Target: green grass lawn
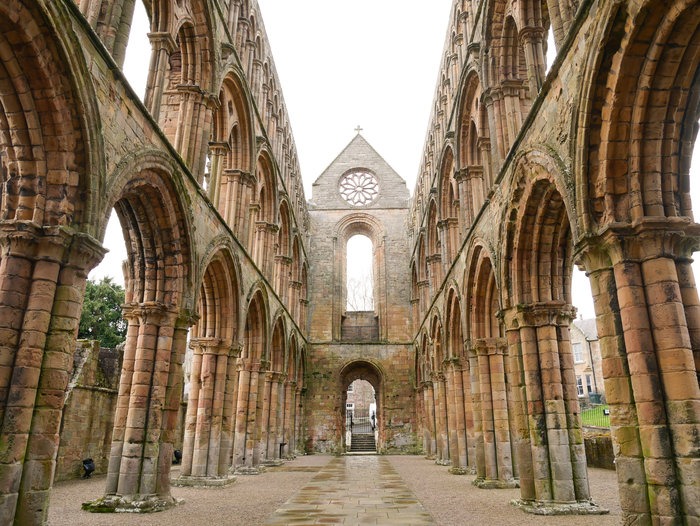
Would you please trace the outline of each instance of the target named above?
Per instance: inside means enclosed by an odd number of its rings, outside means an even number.
[[[610,422],[609,415],[604,414],[604,410],[608,410],[608,405],[602,405],[582,411],[581,415],[583,426],[608,427],[610,426]]]

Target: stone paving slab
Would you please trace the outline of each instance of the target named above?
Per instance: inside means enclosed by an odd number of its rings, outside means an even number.
[[[278,526],[285,525],[338,524],[372,525],[432,525],[436,524],[432,518],[385,457],[369,456],[346,456],[333,459],[305,486],[270,517],[264,524]]]

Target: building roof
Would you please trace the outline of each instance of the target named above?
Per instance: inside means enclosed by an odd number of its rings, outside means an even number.
[[[597,332],[596,319],[577,319],[572,322],[584,335],[587,340],[598,340]]]

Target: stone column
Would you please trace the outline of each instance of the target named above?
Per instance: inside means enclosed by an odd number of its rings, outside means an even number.
[[[546,34],[543,27],[525,27],[519,31],[520,45],[524,48],[526,63],[530,98],[534,99],[540,91],[546,75],[546,62],[544,49],[543,45]]]
[[[521,499],[517,504],[526,511],[541,514],[544,508],[561,513],[598,514],[607,512],[591,502],[588,486],[584,445],[577,399],[571,347],[568,335],[568,327],[575,314],[573,307],[562,302],[551,301],[529,305],[520,305],[505,311],[506,329],[508,337],[509,351],[513,356],[513,362],[519,362],[520,372],[514,372],[514,405],[519,408],[518,421]]]
[[[224,414],[224,399],[227,386],[229,386],[228,375],[229,346],[225,346],[216,338],[191,339],[190,343],[194,352],[190,388],[187,411],[181,474],[175,483],[182,486],[221,486],[234,481],[232,477],[227,476],[227,464],[221,462],[222,446],[222,426]]]
[[[524,88],[524,81],[519,79],[512,79],[502,81],[502,97],[504,110],[501,116],[502,118],[503,134],[506,141],[506,152],[514,143],[517,135],[522,127],[523,119],[523,112],[521,104],[522,92]]]
[[[211,201],[218,210],[224,216],[220,201],[222,184],[222,176],[225,158],[230,152],[230,145],[225,142],[209,142],[209,150],[211,158],[211,162],[209,180],[208,194]]]
[[[692,523],[700,517],[698,494],[700,463],[700,414],[695,339],[697,327],[697,293],[688,290],[693,280],[688,267],[688,257],[698,240],[697,226],[674,218],[669,220],[641,221],[633,227],[610,228],[604,235],[582,247],[582,257],[591,279],[600,338],[606,396],[611,410],[611,432],[615,447],[621,505],[625,521],[643,523]]]
[[[184,359],[187,329],[194,319],[190,316],[179,317],[175,310],[154,302],[146,302],[124,306],[124,314],[129,321],[108,472],[104,498],[83,505],[84,509],[95,512],[110,511],[156,511],[173,506],[175,501],[170,494],[169,475],[173,452],[174,431],[177,420],[176,410],[181,396],[182,384],[182,363]]]
[[[454,423],[455,429],[453,444],[451,443],[452,466],[450,470],[451,474],[463,474],[467,473],[468,464],[467,453],[467,442],[465,416],[463,373],[460,358],[455,357],[450,360],[452,381],[454,386],[453,397],[453,403],[455,415]]]
[[[435,404],[433,386],[433,381],[426,381],[424,384],[424,405],[426,413],[426,422],[424,440],[426,452],[426,458],[431,459],[436,459],[436,446],[437,444],[435,418]]]
[[[27,222],[19,224],[9,221],[0,224],[0,329],[2,336],[0,353],[0,524],[40,524],[45,523],[59,440],[59,432],[65,392],[68,385],[87,274],[103,256],[104,252],[99,243],[88,235],[73,233],[60,227],[39,227]]]
[[[244,360],[239,358],[237,362],[238,377],[236,397],[236,408],[234,434],[233,468],[236,469],[243,466],[245,463],[246,431],[248,415],[248,404],[250,385],[250,372],[246,367]]]
[[[448,432],[447,409],[446,381],[444,373],[440,372],[435,375],[434,381],[437,386],[436,416],[437,434],[438,443],[436,463],[446,465],[449,463],[449,439]]]
[[[474,346],[477,355],[481,400],[481,419],[483,427],[484,466],[477,469],[481,475],[473,482],[477,486],[483,488],[512,488],[518,486],[513,476],[513,465],[510,435],[510,424],[506,391],[505,372],[503,356],[506,349],[506,343],[504,339],[497,338],[477,339]]]
[[[279,464],[280,456],[280,451],[279,447],[280,441],[280,426],[282,423],[280,416],[280,391],[282,374],[275,372],[270,373],[270,381],[269,420],[267,436],[267,452],[266,459],[274,464]]]
[[[155,121],[159,122],[160,113],[162,101],[162,96],[166,86],[166,72],[169,66],[169,58],[171,53],[178,48],[175,41],[168,32],[153,32],[148,34],[152,49],[144,103],[146,107]]]
[[[275,270],[274,274],[275,278],[275,289],[282,303],[286,305],[290,305],[289,287],[290,275],[290,271],[292,264],[292,258],[279,254],[275,256]]]
[[[171,138],[173,145],[189,168],[199,184],[203,185],[204,163],[208,147],[208,137],[210,130],[212,108],[218,103],[218,99],[212,95],[205,92],[198,86],[189,84],[182,84],[177,86],[177,92],[180,96],[180,106],[178,114],[178,121],[175,136]]]
[[[284,413],[283,415],[284,423],[282,427],[282,442],[285,444],[283,448],[282,453],[285,458],[292,458],[294,451],[294,438],[293,434],[295,427],[295,391],[296,381],[286,381],[283,383],[284,393]]]

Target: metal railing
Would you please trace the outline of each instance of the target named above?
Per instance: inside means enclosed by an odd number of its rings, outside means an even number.
[[[594,404],[593,403],[580,401],[582,427],[586,428],[609,429],[610,425],[610,411],[607,404]]]
[[[349,414],[346,418],[346,429],[350,431],[354,434],[368,434],[374,432],[376,422],[377,421],[368,416],[366,417],[355,417]]]

